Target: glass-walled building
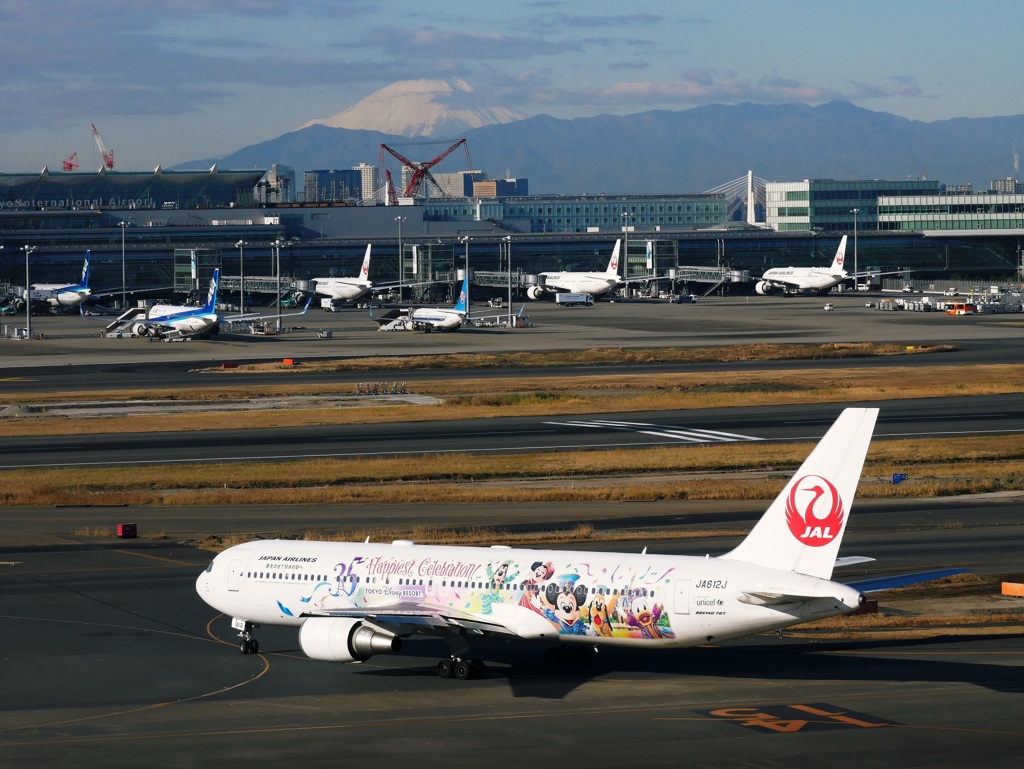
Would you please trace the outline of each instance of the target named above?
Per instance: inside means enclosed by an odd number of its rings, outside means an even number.
[[[863,229],[874,229],[878,213],[879,198],[885,196],[937,195],[941,190],[939,181],[919,180],[894,181],[890,180],[855,180],[839,181],[827,179],[796,182],[769,182],[766,186],[766,221],[768,226],[779,232],[792,231],[848,232],[856,227]]]
[[[1013,231],[1019,233],[1024,229],[1024,194],[981,193],[964,195],[951,195],[887,196],[879,198],[878,205],[877,228],[881,230],[916,231],[955,231],[996,230]]]
[[[510,231],[525,233],[573,233],[622,231],[625,226],[632,231],[670,229],[696,229],[723,225],[729,217],[728,202],[722,194],[693,194],[688,195],[566,196],[536,196],[507,198],[496,200],[453,199],[424,201],[425,219],[432,221],[455,221],[460,219],[482,221],[497,221]]]

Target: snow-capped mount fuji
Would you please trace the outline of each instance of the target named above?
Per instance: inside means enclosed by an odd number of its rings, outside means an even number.
[[[330,127],[360,130],[371,130],[398,136],[452,136],[467,130],[488,125],[509,123],[523,119],[523,115],[507,108],[467,106],[474,92],[471,86],[462,80],[411,80],[397,82],[375,92],[351,107],[328,118],[311,120],[299,129],[318,124]]]

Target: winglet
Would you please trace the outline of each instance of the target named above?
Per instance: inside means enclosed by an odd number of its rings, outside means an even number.
[[[825,579],[831,578],[878,413],[878,408],[846,408],[740,545],[722,557],[785,571],[790,571]]]

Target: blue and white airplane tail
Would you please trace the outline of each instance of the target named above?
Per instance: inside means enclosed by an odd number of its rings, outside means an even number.
[[[214,312],[216,309],[218,285],[219,283],[219,268],[214,270],[214,271],[206,303],[202,309],[206,312]]]
[[[844,272],[845,251],[847,242],[847,236],[844,235],[842,238],[831,266],[832,273],[836,274]]]
[[[827,580],[831,577],[854,498],[878,413],[878,408],[846,408],[744,540],[723,558],[745,562],[782,571],[795,572]]]
[[[90,261],[91,251],[87,250],[84,261],[79,288],[83,289],[87,289],[89,285]]]
[[[468,310],[469,298],[468,275],[463,282],[461,291],[457,303],[453,308],[454,312],[466,314]]]

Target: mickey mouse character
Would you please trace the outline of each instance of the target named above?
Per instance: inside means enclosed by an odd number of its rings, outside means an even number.
[[[550,621],[556,624],[560,634],[584,636],[590,634],[590,629],[581,618],[581,608],[586,601],[588,592],[585,586],[575,584],[580,575],[569,575],[561,578],[559,583],[551,583],[546,586],[543,596],[544,605],[541,613]]]

